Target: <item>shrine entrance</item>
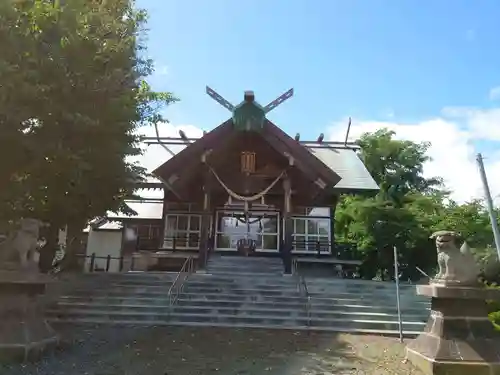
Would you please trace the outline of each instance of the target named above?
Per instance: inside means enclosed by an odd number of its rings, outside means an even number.
[[[215,251],[238,251],[238,242],[251,240],[255,246],[255,253],[276,253],[279,251],[280,227],[280,216],[278,212],[272,211],[251,211],[246,214],[242,211],[220,210],[216,212],[215,243]]]

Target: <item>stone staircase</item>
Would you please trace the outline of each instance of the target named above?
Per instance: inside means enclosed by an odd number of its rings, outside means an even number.
[[[159,321],[168,320],[169,308],[168,291],[178,273],[130,272],[125,273],[88,273],[81,276],[85,281],[71,291],[59,297],[58,301],[47,309],[47,319],[52,322],[74,322],[99,324],[104,323],[129,324],[155,324]]]
[[[61,297],[56,305],[47,312],[51,321],[73,321],[95,323],[105,323],[161,325],[218,326],[291,329],[375,333],[394,335],[398,332],[395,284],[382,282],[317,278],[308,278],[306,282],[309,298],[304,294],[304,288],[299,288],[299,278],[295,276],[284,276],[281,260],[274,258],[245,258],[233,256],[213,256],[209,261],[206,272],[193,274],[188,280],[175,305],[169,309],[167,292],[176,274],[131,273],[108,275],[107,286],[103,283],[95,290],[82,289]],[[400,294],[404,334],[413,336],[422,331],[428,316],[429,301],[415,296],[415,286],[402,285]]]

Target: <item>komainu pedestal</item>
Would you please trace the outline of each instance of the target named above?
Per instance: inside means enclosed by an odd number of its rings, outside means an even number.
[[[420,369],[426,374],[441,375],[500,375],[500,338],[488,318],[486,300],[498,300],[500,296],[499,290],[468,286],[449,286],[432,284],[417,286],[417,294],[431,297],[431,311],[429,319],[423,333],[407,346],[407,359]]]
[[[45,319],[37,297],[44,293],[46,286],[51,279],[44,275],[36,273],[31,274],[19,271],[10,271],[0,270],[0,362],[23,361],[37,359],[43,352],[56,346],[59,341],[58,336]]]

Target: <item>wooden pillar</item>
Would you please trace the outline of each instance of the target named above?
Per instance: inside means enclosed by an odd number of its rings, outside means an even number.
[[[204,268],[208,259],[208,252],[210,243],[210,223],[212,214],[210,208],[210,194],[207,187],[204,187],[203,210],[201,219],[200,236],[199,246],[198,267],[200,268]]]
[[[201,219],[200,230],[199,252],[198,261],[198,268],[205,268],[209,256],[208,252],[210,244],[210,225],[212,213],[211,210],[211,203],[210,172],[207,167],[204,174],[203,197],[203,210]],[[206,156],[205,153],[202,157],[202,162],[206,162]]]
[[[166,246],[167,224],[168,199],[168,190],[167,186],[164,186],[163,191],[163,197],[162,218],[162,223],[160,237],[160,241],[159,248],[163,248]]]
[[[286,177],[283,182],[284,197],[283,212],[284,234],[283,239],[282,254],[285,274],[292,274],[292,258],[293,236],[293,221],[291,217],[291,203],[291,192],[292,192],[290,179]]]

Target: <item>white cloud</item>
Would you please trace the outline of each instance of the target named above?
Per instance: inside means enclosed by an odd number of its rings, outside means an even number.
[[[461,107],[456,108],[454,107],[451,107],[443,109],[443,115],[457,121],[457,120],[463,122],[470,131],[474,139],[479,140],[496,141],[500,141],[500,108],[495,108],[484,110],[475,108]]]
[[[146,168],[149,173],[150,173],[165,162],[171,158],[171,154],[160,145],[153,144],[151,145],[143,145],[142,147],[144,151],[143,155],[129,159],[131,162],[135,162]],[[181,130],[190,138],[194,138],[201,137],[203,133],[202,129],[199,128],[192,125],[174,125],[167,123],[162,123],[158,125],[159,137],[179,137],[179,130]],[[163,193],[160,191],[155,191],[151,190],[147,191],[144,190],[138,193],[143,197],[148,198],[159,198],[163,197]],[[150,137],[156,137],[155,127],[151,125],[152,126],[143,127],[139,130],[139,134]],[[172,146],[168,145],[167,147],[171,149],[175,154],[179,152],[186,147],[177,145]]]
[[[136,161],[150,172],[151,172],[168,160],[172,155],[160,145],[152,144],[152,145],[143,145],[144,154],[131,160]],[[181,130],[185,133],[187,137],[194,138],[202,137],[203,131],[199,128],[192,125],[175,125],[167,123],[162,123],[158,125],[159,137],[179,137],[179,131]],[[150,137],[156,137],[155,126],[148,126],[140,129],[139,134]],[[166,147],[170,148],[174,153],[177,153],[186,147],[182,145],[167,145]]]
[[[490,100],[496,100],[500,99],[500,86],[499,86],[492,88],[489,93],[489,96]]]
[[[349,139],[355,141],[363,132],[372,132],[382,128],[387,128],[396,132],[396,138],[420,142],[427,141],[432,143],[428,153],[432,160],[425,165],[424,173],[427,177],[438,176],[443,177],[447,187],[453,191],[453,198],[461,202],[467,201],[473,198],[483,198],[483,190],[475,158],[477,151],[474,147],[474,142],[478,140],[500,139],[500,132],[488,125],[493,118],[500,117],[500,109],[486,110],[479,110],[456,108],[449,108],[443,111],[448,116],[454,116],[454,120],[444,116],[416,123],[404,123],[373,121],[359,121],[353,120]],[[498,153],[485,155],[485,166],[491,191],[494,197],[500,193],[500,181],[493,177],[500,175],[500,152]],[[337,140],[345,138],[346,122],[332,125],[329,132],[330,139]],[[458,117],[463,120],[466,126],[460,126]]]

